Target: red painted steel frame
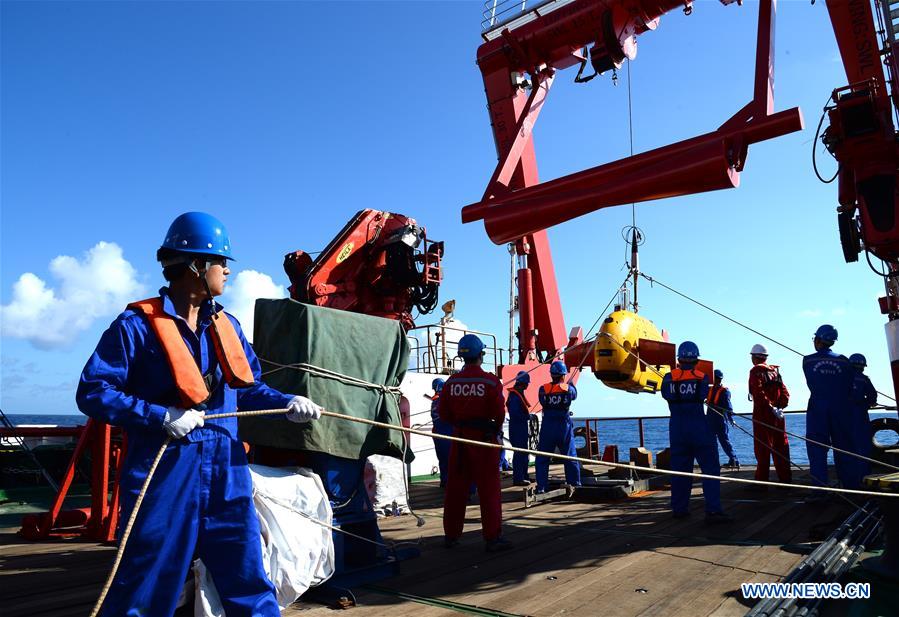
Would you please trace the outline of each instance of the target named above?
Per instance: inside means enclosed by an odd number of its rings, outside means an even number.
[[[51,538],[81,537],[101,541],[114,541],[118,515],[119,480],[124,459],[126,444],[125,433],[90,418],[85,426],[77,428],[79,438],[56,495],[47,512],[24,517],[20,534],[30,541]],[[62,507],[74,481],[77,465],[89,448],[91,453],[91,508],[65,511]],[[28,436],[58,435],[61,431],[50,428],[40,429],[27,430]],[[122,436],[121,447],[111,440],[114,431]],[[109,470],[111,462],[115,470],[114,478],[110,481]],[[21,437],[26,429],[17,429]],[[69,434],[72,429],[65,429]]]
[[[551,181],[539,184],[532,131],[557,71],[584,61],[583,49],[592,44],[588,59],[595,67],[611,68],[636,55],[636,36],[657,26],[660,16],[669,11],[691,6],[681,0],[577,0],[484,43],[478,50],[478,62],[484,81],[499,161],[481,201],[463,208],[463,223],[484,219],[488,234],[495,243],[515,242],[517,253],[526,259],[526,267],[519,270],[519,364],[501,368],[501,376],[535,364],[540,353],[555,354],[571,341],[566,331],[545,228],[603,207],[695,193],[737,186],[749,144],[802,129],[802,120],[798,107],[773,115],[773,90],[774,0],[762,0],[760,7],[753,100],[715,131],[699,137]],[[530,94],[522,84],[525,72],[531,81]]]

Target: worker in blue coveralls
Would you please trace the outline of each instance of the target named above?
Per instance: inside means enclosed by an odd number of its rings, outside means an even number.
[[[453,431],[453,427],[439,418],[439,397],[445,383],[445,380],[441,378],[435,378],[432,382],[432,387],[434,391],[431,404],[432,433],[443,435],[452,435]],[[447,440],[435,438],[434,440],[435,451],[438,461],[440,480],[440,487],[445,489],[447,481],[447,472],[451,442]]]
[[[557,446],[560,453],[573,457],[577,455],[574,440],[574,427],[569,410],[572,402],[578,396],[575,386],[563,382],[568,370],[563,361],[553,361],[550,367],[551,382],[543,385],[539,391],[538,398],[543,410],[543,420],[541,424],[537,450],[544,452],[553,452]],[[536,475],[537,493],[544,493],[547,489],[549,477],[549,456],[536,456]],[[579,464],[575,461],[566,460],[564,464],[566,483],[570,486],[577,487],[581,485],[580,470]]]
[[[872,438],[870,424],[869,409],[877,404],[877,392],[869,378],[863,373],[867,364],[865,356],[857,352],[849,356],[849,362],[853,369],[853,381],[851,393],[852,417],[851,416],[853,445],[851,451],[866,457],[870,457],[872,444]],[[855,459],[856,475],[853,488],[860,487],[865,476],[871,473],[870,465],[867,461]]]
[[[710,385],[708,376],[695,368],[699,358],[699,347],[691,341],[684,341],[678,348],[677,356],[679,367],[664,376],[661,388],[662,396],[668,403],[670,411],[669,432],[671,454],[670,461],[672,471],[693,472],[693,460],[697,461],[703,474],[716,476],[720,475],[720,466],[715,438],[703,413]],[[732,518],[723,512],[720,500],[720,481],[703,479],[702,483],[705,502],[705,522],[710,524],[731,522]],[[674,518],[685,518],[689,516],[689,503],[692,481],[689,477],[671,476],[671,501]]]
[[[810,394],[806,417],[806,438],[848,451],[853,448],[850,398],[854,372],[847,358],[831,350],[838,337],[838,332],[832,325],[826,324],[819,327],[814,335],[813,341],[815,353],[803,357],[803,369]],[[828,486],[827,459],[827,447],[806,441],[812,479],[816,485]],[[854,484],[854,473],[855,461],[848,455],[835,451],[834,458],[838,478],[844,488],[852,488]],[[806,501],[811,502],[826,500],[828,495],[814,490]]]
[[[530,374],[525,371],[519,371],[513,385],[509,390],[506,400],[506,407],[508,412],[509,432],[510,443],[513,447],[522,448],[528,448],[530,408],[525,393],[530,382]],[[515,452],[512,459],[513,473],[513,486],[526,486],[530,484],[528,473],[529,455],[525,453]]]
[[[739,470],[740,466],[738,458],[729,438],[729,426],[735,426],[730,390],[723,385],[723,374],[721,370],[715,369],[713,373],[714,381],[709,390],[707,399],[708,411],[706,416],[710,430],[716,437],[728,459],[727,467]]]
[[[103,615],[116,617],[128,615],[172,616],[193,558],[201,558],[211,574],[227,616],[279,616],[274,587],[263,570],[259,527],[252,499],[252,484],[243,445],[238,439],[236,418],[205,420],[205,415],[247,410],[287,408],[289,421],[304,422],[319,418],[322,409],[306,398],[278,392],[262,383],[259,362],[235,318],[212,300],[223,292],[232,257],[229,237],[221,222],[206,213],[189,212],[174,219],[157,254],[169,285],[160,289],[158,297],[131,304],[106,330],[82,372],[76,395],[78,407],[90,418],[124,428],[129,442],[121,480],[121,524],[128,520],[151,463],[167,437],[171,440],[158,465],[136,519],[117,574],[103,606]]]

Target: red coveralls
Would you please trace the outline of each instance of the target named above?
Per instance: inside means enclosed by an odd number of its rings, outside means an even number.
[[[785,420],[777,417],[772,410],[774,405],[765,391],[766,374],[771,368],[765,364],[757,364],[750,370],[749,379],[749,392],[753,400],[754,453],[758,463],[754,479],[766,481],[769,479],[769,464],[772,457],[779,481],[783,483],[791,483],[791,469],[789,459],[789,445],[785,429]],[[774,429],[763,426],[759,422],[775,427]]]
[[[473,481],[477,487],[480,503],[483,536],[486,542],[500,538],[502,514],[499,463],[499,449],[471,446],[453,442],[451,447],[444,507],[444,531],[447,539],[458,539],[462,534],[469,489]],[[476,365],[466,365],[461,371],[448,379],[441,393],[439,409],[440,418],[453,426],[455,436],[482,441],[496,443],[505,417],[504,401],[501,382],[496,376],[486,372]]]

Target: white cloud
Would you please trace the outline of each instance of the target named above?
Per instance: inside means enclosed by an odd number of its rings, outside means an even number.
[[[847,312],[845,308],[839,307],[840,308],[836,308],[832,309],[831,314],[833,316],[844,316]]]
[[[239,321],[248,340],[253,341],[253,335],[255,301],[260,298],[283,298],[288,296],[285,286],[276,284],[270,276],[253,270],[243,270],[237,274],[229,284],[222,297],[222,303],[228,312],[234,315]]]
[[[116,244],[101,241],[85,253],[81,260],[65,255],[54,258],[49,265],[50,274],[59,283],[53,287],[31,272],[23,273],[13,286],[12,302],[0,306],[0,335],[10,337],[24,339],[39,349],[50,350],[68,346],[98,318],[117,314],[130,302],[140,297],[144,290],[132,265],[123,258],[122,249]]]

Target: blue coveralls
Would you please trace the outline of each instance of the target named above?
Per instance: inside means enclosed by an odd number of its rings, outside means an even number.
[[[716,437],[728,459],[728,464],[739,464],[738,458],[729,439],[729,427],[733,417],[733,410],[730,391],[727,387],[711,385],[709,390],[708,403],[718,409],[709,408],[706,415],[709,428]]]
[[[509,390],[506,402],[509,420],[509,439],[512,446],[520,448],[528,448],[529,424],[529,409],[523,395],[513,388]],[[513,482],[527,482],[528,476],[529,454],[515,452],[512,459],[513,473]]]
[[[438,461],[440,480],[440,486],[445,488],[447,481],[447,472],[449,461],[449,456],[452,442],[441,439],[433,439],[435,447],[435,451]],[[432,400],[431,407],[432,433],[451,436],[453,433],[453,427],[448,423],[440,419],[439,414],[439,393]]]
[[[806,437],[850,452],[853,448],[852,417],[850,397],[852,385],[853,370],[847,358],[827,348],[804,357],[803,369],[810,394],[806,418]],[[824,486],[828,485],[827,462],[827,448],[806,441],[811,476],[816,483]],[[835,451],[834,458],[837,474],[843,488],[855,488],[854,458]]]
[[[872,438],[870,430],[870,419],[868,410],[877,403],[877,392],[869,378],[865,375],[861,369],[853,367],[854,372],[851,395],[852,411],[852,438],[854,446],[850,450],[870,458],[872,443]],[[859,459],[855,459],[856,468],[856,486],[861,488],[863,478],[871,473],[869,462]]]
[[[709,377],[686,365],[683,369],[676,369],[664,376],[661,389],[662,396],[668,402],[670,411],[669,431],[671,454],[671,469],[675,471],[692,472],[694,459],[698,462],[702,473],[709,475],[720,475],[720,466],[715,438],[703,413],[709,387]],[[687,477],[671,476],[671,501],[673,513],[678,514],[688,513],[692,479]],[[720,481],[702,480],[706,513],[722,512],[720,500]]]
[[[573,385],[561,383],[547,383],[539,391],[539,401],[543,409],[543,420],[540,427],[538,450],[552,453],[557,446],[562,455],[577,456],[574,440],[574,426],[569,413],[571,402],[577,398],[577,390]],[[550,459],[545,456],[536,456],[536,483],[538,492],[545,492],[548,485]],[[572,486],[581,486],[579,464],[574,461],[564,461],[566,483]]]
[[[252,484],[244,448],[237,436],[237,421],[234,417],[207,421],[184,438],[169,443],[150,484],[126,546],[122,562],[103,607],[103,616],[171,616],[193,558],[200,557],[210,571],[228,616],[279,616],[274,588],[263,570],[259,527],[252,499]],[[121,485],[121,525],[128,520],[150,465],[167,435],[162,427],[167,406],[181,406],[164,350],[143,314],[129,309],[122,313],[104,333],[82,373],[76,396],[80,410],[94,419],[125,428],[128,440]],[[202,374],[216,377],[207,403],[206,414],[286,407],[291,398],[262,384],[259,362],[235,318],[229,315],[257,383],[236,391],[223,382],[210,334],[211,302],[201,308],[196,334],[176,312],[165,287],[160,290],[166,314],[173,316],[186,345],[190,348]]]

